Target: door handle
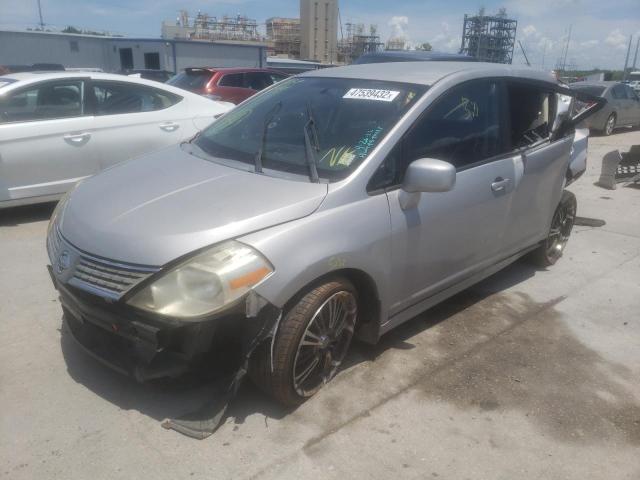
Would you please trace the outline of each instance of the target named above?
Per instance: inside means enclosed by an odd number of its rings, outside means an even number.
[[[67,134],[63,136],[64,140],[68,143],[75,145],[81,145],[85,143],[91,138],[91,134],[87,132],[88,133],[71,134]]]
[[[509,185],[510,181],[509,179],[504,179],[501,177],[497,177],[491,185],[491,190],[495,192],[499,192],[505,190],[505,188]]]
[[[180,125],[178,123],[172,122],[167,122],[159,125],[159,127],[163,130],[168,132],[172,132],[178,129]]]

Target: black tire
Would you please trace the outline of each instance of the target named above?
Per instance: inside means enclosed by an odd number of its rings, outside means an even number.
[[[611,135],[613,132],[615,128],[616,124],[616,115],[615,113],[611,113],[606,122],[602,131],[602,135],[607,136]]]
[[[538,248],[531,253],[529,257],[536,266],[547,267],[554,265],[561,257],[572,230],[575,220],[577,208],[577,201],[575,195],[571,192],[565,190],[557,207],[552,218],[551,228],[546,239],[542,242]]]
[[[285,312],[278,328],[273,346],[273,371],[271,367],[271,341],[264,342],[252,357],[249,372],[250,377],[258,387],[280,403],[289,406],[299,405],[312,396],[320,387],[333,378],[349,347],[353,334],[357,313],[357,295],[354,286],[346,278],[334,278],[308,290]],[[318,387],[302,394],[294,379],[297,358],[302,348],[321,350],[330,346],[322,347],[303,346],[302,342],[307,336],[312,320],[320,322],[321,312],[329,303],[344,299],[349,299],[349,305],[353,304],[353,312],[348,311],[348,328],[342,326],[340,347],[341,357],[336,365],[331,353],[317,353],[318,358],[324,355],[317,365],[323,371],[323,362],[329,361],[332,366],[330,372],[324,371],[327,375]],[[303,380],[310,380],[310,375]]]

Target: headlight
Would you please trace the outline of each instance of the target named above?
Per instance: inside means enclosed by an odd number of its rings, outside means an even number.
[[[269,262],[256,251],[250,247],[235,241],[227,241],[190,258],[172,269],[132,297],[127,303],[133,306],[154,313],[186,319],[213,313],[230,304],[241,297],[273,272],[273,268]]]

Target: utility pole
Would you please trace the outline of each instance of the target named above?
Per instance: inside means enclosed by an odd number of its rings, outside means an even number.
[[[41,0],[37,0],[38,5],[39,19],[40,30],[44,31],[44,25],[41,6]]]
[[[542,70],[544,70],[545,64],[546,49],[547,45],[547,40],[545,39],[543,47],[542,60]]]
[[[570,25],[569,28],[567,40],[565,47],[565,49],[562,66],[563,73],[566,69],[566,63],[569,45],[571,37],[572,29],[572,25]]]
[[[636,46],[635,51],[633,65],[632,69],[635,70],[636,68],[636,63],[638,55],[638,49],[640,45],[640,35],[639,35],[636,42]]]
[[[632,43],[632,39],[633,37],[631,34],[630,38],[626,56],[624,68],[623,73],[623,79],[621,80],[625,81],[627,78],[627,69],[630,52]]]
[[[527,66],[531,66],[531,65],[528,59],[525,51],[519,39],[518,42],[518,43],[525,59]]]

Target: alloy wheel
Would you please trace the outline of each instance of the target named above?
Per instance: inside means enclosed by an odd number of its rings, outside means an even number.
[[[332,379],[335,375],[345,356],[354,332],[357,310],[357,303],[353,294],[347,291],[339,291],[330,296],[318,309],[309,322],[299,342],[293,366],[293,385],[297,394],[303,397],[310,397],[325,384]]]
[[[575,221],[576,211],[574,202],[566,204],[561,204],[554,214],[549,234],[546,243],[546,256],[554,261],[561,257],[568,240]]]
[[[605,127],[605,133],[607,136],[612,134],[615,126],[615,116],[611,114],[607,120]]]

